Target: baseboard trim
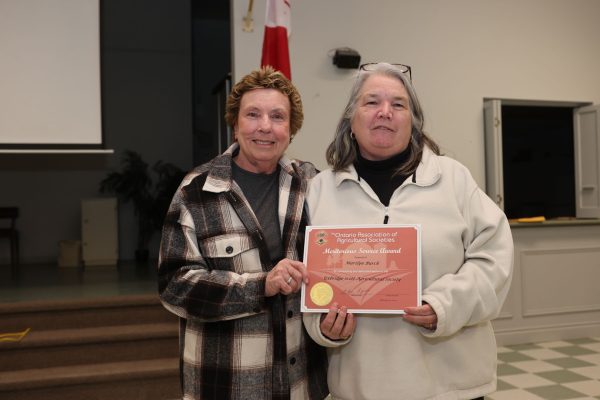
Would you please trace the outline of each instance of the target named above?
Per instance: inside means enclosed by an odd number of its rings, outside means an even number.
[[[495,334],[498,345],[510,345],[537,342],[571,339],[586,337],[596,337],[600,336],[600,321],[593,323],[586,323],[528,327],[505,329],[499,329],[495,330]]]

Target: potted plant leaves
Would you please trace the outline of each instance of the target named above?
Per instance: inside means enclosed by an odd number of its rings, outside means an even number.
[[[147,262],[149,255],[149,244],[155,232],[160,230],[171,200],[178,186],[185,175],[185,171],[170,163],[158,161],[150,168],[138,153],[130,150],[125,150],[121,164],[121,170],[111,172],[100,182],[100,192],[114,195],[123,203],[131,202],[134,208],[134,212],[137,222],[137,245],[135,255],[136,262]]]

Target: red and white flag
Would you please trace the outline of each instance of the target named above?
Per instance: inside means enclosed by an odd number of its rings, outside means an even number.
[[[291,72],[288,43],[288,38],[291,33],[291,0],[266,0],[266,12],[265,27],[262,52],[261,66],[270,65],[284,74],[287,78],[291,80]]]

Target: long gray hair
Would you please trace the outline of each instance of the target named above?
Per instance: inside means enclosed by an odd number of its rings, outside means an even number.
[[[409,99],[409,105],[412,123],[411,137],[409,145],[410,154],[406,162],[398,167],[396,174],[410,175],[415,171],[422,158],[422,152],[425,144],[436,154],[440,154],[439,146],[423,131],[424,119],[423,112],[415,90],[410,79],[397,67],[388,63],[379,63],[367,70],[359,70],[357,78],[352,88],[349,99],[342,116],[338,124],[333,141],[329,145],[326,151],[326,158],[328,163],[334,171],[346,170],[348,166],[354,163],[357,157],[357,146],[352,137],[351,123],[356,111],[359,94],[366,80],[373,75],[384,75],[399,80],[406,89]]]

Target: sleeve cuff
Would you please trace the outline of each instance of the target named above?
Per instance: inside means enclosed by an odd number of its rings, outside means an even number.
[[[427,328],[421,328],[420,331],[423,336],[430,337],[435,337],[442,336],[445,328],[446,322],[446,316],[443,308],[438,300],[433,296],[429,294],[424,294],[422,297],[422,302],[428,303],[432,308],[436,314],[437,318],[436,330],[425,329]]]

